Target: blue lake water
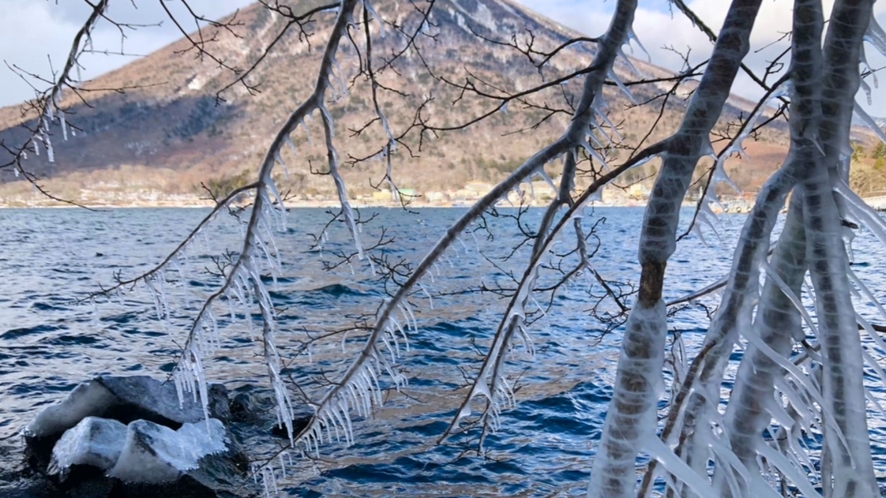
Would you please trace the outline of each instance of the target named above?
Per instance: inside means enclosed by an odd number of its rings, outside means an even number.
[[[436,445],[464,395],[465,376],[475,373],[508,300],[493,293],[463,292],[481,285],[508,287],[510,270],[521,275],[527,251],[518,251],[510,261],[499,261],[519,239],[513,218],[488,216],[486,228],[466,235],[423,283],[434,301],[417,292],[411,300],[418,324],[399,363],[410,382],[401,395],[393,392],[372,419],[356,421],[356,444],[326,443],[316,461],[294,458],[285,478],[278,481],[282,495],[546,496],[583,495],[610,393],[618,345],[618,330],[603,337],[601,324],[590,313],[600,289],[586,273],[568,284],[551,300],[551,309],[528,329],[537,351],[532,359],[519,347],[512,354],[508,373],[516,380],[518,405],[504,413],[501,429],[486,440],[487,454],[463,453],[476,443],[476,430]],[[21,445],[17,433],[39,409],[60,399],[77,384],[97,375],[138,373],[162,376],[168,371],[185,336],[189,314],[212,289],[213,279],[202,273],[224,249],[238,250],[239,230],[235,222],[222,218],[198,237],[169,297],[177,303],[169,323],[157,320],[151,296],[139,287],[121,296],[78,304],[78,300],[114,281],[114,275],[134,276],[162,260],[206,213],[199,209],[119,209],[97,212],[66,210],[0,210],[0,467],[17,466]],[[322,251],[312,249],[312,239],[330,218],[323,209],[292,209],[285,232],[275,238],[283,266],[276,283],[268,282],[280,314],[279,347],[293,379],[315,400],[324,392],[323,375],[334,378],[359,349],[359,332],[343,342],[340,334],[297,350],[313,337],[358,324],[372,315],[385,297],[383,286],[367,264],[358,262],[324,271],[323,261],[336,262],[336,251],[351,250],[347,232],[336,222]],[[718,236],[707,230],[708,247],[692,235],[682,241],[668,268],[665,298],[677,298],[713,282],[727,272],[742,215],[722,215]],[[395,242],[382,248],[388,259],[416,262],[463,209],[421,209],[412,214],[396,209],[364,209],[363,216],[380,215],[363,229],[364,244],[377,239],[383,226]],[[602,277],[628,285],[639,278],[636,251],[642,208],[599,208],[586,214],[585,226],[595,225],[600,245],[591,262]],[[243,323],[222,323],[223,344],[207,367],[207,377],[235,391],[268,386],[258,347]],[[886,303],[886,259],[874,235],[862,230],[854,242],[855,271]],[[705,307],[692,306],[673,314],[670,329],[683,334],[691,353],[696,349],[709,323]],[[886,429],[872,418],[872,433],[879,472],[886,476]],[[256,438],[247,442],[257,456],[273,450],[275,441]],[[872,305],[859,304],[859,313],[880,324]],[[542,212],[532,210],[521,221],[533,228]]]

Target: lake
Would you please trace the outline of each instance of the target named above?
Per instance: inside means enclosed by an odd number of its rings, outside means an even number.
[[[598,301],[601,288],[587,272],[568,282],[550,300],[533,300],[526,311],[547,310],[528,328],[535,347],[534,359],[518,347],[511,354],[508,372],[517,384],[517,407],[504,412],[501,429],[486,440],[486,455],[472,453],[479,431],[470,431],[441,445],[435,444],[459,406],[467,377],[476,372],[508,300],[497,293],[476,289],[506,289],[524,269],[527,247],[502,261],[520,239],[515,210],[502,210],[455,245],[410,300],[419,330],[409,333],[409,349],[399,360],[409,383],[401,395],[393,391],[373,418],[355,422],[356,444],[326,443],[317,461],[294,457],[286,478],[278,481],[282,496],[385,496],[584,495],[610,392],[618,349],[618,330],[608,334],[590,311]],[[110,299],[80,300],[114,281],[115,273],[131,278],[159,262],[208,211],[201,209],[118,209],[96,212],[72,209],[6,210],[0,216],[0,467],[17,466],[22,445],[17,434],[41,408],[60,399],[77,384],[99,375],[147,374],[162,377],[169,371],[187,330],[189,316],[218,279],[205,273],[226,250],[238,251],[239,227],[224,216],[198,237],[181,269],[168,277],[173,313],[168,321],[159,321],[150,294],[140,287]],[[360,335],[316,337],[369,321],[385,297],[386,286],[365,261],[323,269],[340,261],[336,254],[353,247],[342,224],[333,222],[322,250],[315,248],[311,234],[319,234],[331,217],[322,209],[292,209],[285,230],[276,237],[282,269],[275,282],[267,279],[279,316],[278,344],[292,379],[314,399],[358,351]],[[363,244],[394,238],[379,249],[389,263],[415,263],[463,209],[420,209],[411,214],[400,209],[365,208],[363,218],[378,214],[362,231]],[[706,229],[707,247],[692,235],[680,242],[668,268],[664,298],[677,298],[712,283],[727,272],[743,215],[722,215],[717,235]],[[595,226],[593,266],[603,277],[625,291],[640,278],[635,256],[643,208],[598,208],[585,213],[585,227]],[[236,391],[268,389],[259,347],[243,323],[221,321],[223,343],[207,367],[207,377]],[[873,235],[862,229],[854,243],[855,270],[886,303],[886,258]],[[706,309],[717,302],[708,298],[674,313],[669,327],[682,335],[690,352],[696,351],[709,323]],[[871,431],[878,471],[886,477],[886,431],[877,418]],[[246,442],[256,456],[272,451],[277,441],[256,436]],[[530,210],[518,220],[524,227],[536,227],[541,210]],[[860,303],[857,310],[868,319],[881,324],[872,305]],[[603,300],[598,314],[615,311],[614,302]],[[568,236],[554,249],[564,253],[571,249]],[[540,282],[556,281],[556,273],[550,272]],[[883,398],[882,385],[874,389]]]

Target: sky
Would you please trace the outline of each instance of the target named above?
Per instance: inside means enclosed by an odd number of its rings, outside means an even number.
[[[33,90],[9,66],[14,65],[38,74],[49,74],[50,68],[60,66],[70,48],[71,40],[90,12],[83,0],[0,0],[0,61],[0,106],[16,104],[33,96]],[[654,64],[676,71],[682,66],[681,56],[665,47],[684,53],[690,48],[690,61],[698,62],[708,58],[712,47],[706,37],[678,12],[671,13],[668,0],[640,0],[633,27],[638,39],[650,53]],[[123,65],[141,55],[147,55],[181,36],[168,19],[160,25],[125,31],[126,38],[122,39],[117,28],[105,22],[94,33],[94,50],[122,53],[126,55],[90,54],[82,59],[85,67],[83,78],[91,78]],[[604,33],[616,0],[515,0],[527,7],[579,32],[593,36]],[[763,6],[751,37],[752,50],[745,62],[760,72],[785,45],[768,46],[789,30],[793,2],[789,0],[763,0]],[[120,22],[155,24],[166,19],[158,0],[113,0],[109,16]],[[729,4],[729,0],[688,0],[688,4],[707,24],[716,30],[721,25]],[[190,6],[208,18],[217,18],[249,4],[252,0],[190,0]],[[867,107],[865,95],[860,95],[859,100],[873,116],[886,116],[886,82],[882,88],[873,88],[871,105]],[[760,91],[746,75],[740,75],[733,88],[733,92],[748,98],[759,97]],[[874,67],[886,66],[886,60],[867,44],[866,49],[868,59]],[[886,25],[886,4],[878,1],[875,11],[881,24]],[[165,0],[170,9],[181,11],[182,5],[177,0]],[[646,57],[635,42],[632,46],[635,56]],[[830,10],[834,0],[824,0],[826,12]]]

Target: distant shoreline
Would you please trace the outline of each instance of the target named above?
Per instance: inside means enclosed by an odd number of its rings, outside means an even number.
[[[173,203],[168,204],[162,203],[153,204],[139,203],[117,204],[96,204],[84,203],[80,206],[60,203],[54,204],[14,205],[0,203],[0,209],[81,209],[85,208],[98,210],[107,209],[144,209],[159,208],[182,209],[208,209],[214,206],[208,203],[201,204]],[[303,208],[316,209],[338,207],[338,203],[334,201],[322,201],[314,202],[296,201],[283,204],[288,208]],[[440,208],[468,208],[474,204],[466,202],[457,204],[451,203],[412,203],[406,206],[407,209]],[[351,203],[352,207],[361,209],[368,208],[383,208],[400,209],[403,205],[396,203]],[[615,208],[638,207],[645,207],[646,203],[626,204],[622,203],[614,204],[606,204],[594,202],[592,207],[610,207]],[[497,205],[500,208],[518,208],[505,203]],[[546,207],[546,204],[533,204],[529,207],[537,208]],[[688,206],[695,204],[689,203],[683,203]]]

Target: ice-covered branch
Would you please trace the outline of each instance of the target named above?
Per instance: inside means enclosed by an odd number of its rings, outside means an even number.
[[[364,5],[363,12],[363,19],[366,50],[366,74],[370,81],[372,101],[375,114],[381,126],[386,138],[386,143],[383,149],[383,154],[386,166],[386,171],[382,181],[378,184],[380,186],[383,180],[387,182],[392,194],[392,198],[404,202],[401,198],[400,193],[393,179],[392,164],[392,155],[396,149],[397,142],[391,130],[389,122],[380,105],[378,92],[379,84],[376,73],[373,68],[373,63],[372,38],[370,28],[370,9]]]
[[[831,475],[822,475],[826,496],[861,497],[874,496],[879,493],[874,475],[866,418],[866,404],[863,382],[863,357],[851,296],[851,288],[848,278],[848,259],[841,234],[841,212],[832,190],[848,173],[849,159],[845,151],[848,147],[852,112],[860,78],[858,72],[862,43],[871,19],[873,2],[869,0],[839,1],[834,6],[824,47],[825,70],[822,88],[823,117],[819,133],[825,153],[824,159],[815,163],[804,183],[804,214],[806,218],[807,256],[815,294],[823,361],[823,395],[827,405],[821,408],[832,414],[834,424],[825,426],[825,450],[830,457]]]
[[[709,413],[719,398],[719,389],[726,363],[740,330],[750,330],[754,309],[759,297],[759,271],[769,249],[771,233],[788,192],[796,185],[799,172],[822,153],[814,135],[821,118],[820,106],[822,61],[820,45],[823,21],[819,2],[815,0],[797,0],[795,7],[792,66],[789,72],[793,89],[791,107],[791,146],[784,166],[768,180],[757,197],[754,207],[746,220],[734,255],[729,280],[717,312],[705,338],[705,344],[712,344],[711,350],[706,356],[695,391],[689,399],[685,424],[682,430],[685,442],[681,449],[683,458],[701,473],[706,466],[708,459],[707,440],[712,436],[710,427],[692,425],[707,423]],[[763,415],[746,413],[739,419],[744,425],[750,417]],[[750,484],[738,481],[738,486],[744,489]],[[729,470],[720,468],[721,475]]]
[[[43,195],[53,200],[81,207],[78,203],[55,196],[45,189],[39,182],[38,177],[26,169],[22,164],[29,149],[39,154],[40,143],[45,147],[49,162],[54,162],[54,150],[51,140],[52,133],[50,126],[57,121],[65,141],[68,137],[68,125],[62,101],[62,96],[65,89],[76,89],[72,72],[79,69],[79,58],[91,43],[91,34],[97,22],[104,17],[110,0],[101,0],[95,4],[89,3],[93,11],[75,35],[66,60],[59,73],[55,74],[51,86],[38,95],[35,99],[26,103],[22,108],[23,117],[33,113],[36,117],[36,123],[23,144],[14,148],[0,142],[0,146],[12,155],[9,161],[0,164],[0,170],[10,168],[14,169],[17,176],[21,176]]]
[[[821,156],[820,144],[816,142],[815,132],[821,120],[821,76],[823,68],[821,45],[823,17],[819,0],[796,0],[794,8],[791,78],[793,89],[791,103],[791,145],[784,169],[795,182],[798,174],[812,161]],[[733,452],[750,469],[756,467],[756,449],[771,410],[763,401],[773,398],[774,377],[779,371],[777,365],[751,345],[741,363],[732,397],[737,401],[727,408],[725,427]],[[750,317],[758,292],[760,257],[748,261],[751,277],[745,284],[743,302],[733,310],[731,321],[743,324],[739,329],[756,336],[779,354],[786,355],[790,350],[792,336],[799,333],[800,321],[799,312],[776,284],[768,278],[760,299],[756,319],[751,330]],[[801,198],[795,198],[771,263],[780,278],[798,295],[805,271],[805,241]],[[712,396],[711,390],[718,388],[725,362],[723,356],[729,354],[736,339],[736,327],[729,331],[719,326],[727,312],[722,306],[705,342],[718,345],[711,366],[719,363],[716,369],[705,366],[710,378],[702,379],[708,396]],[[767,210],[780,209],[783,201],[760,195],[753,211]],[[746,247],[754,243],[743,235],[739,245]],[[725,302],[737,289],[732,279]],[[769,233],[756,244],[768,246]],[[773,223],[776,213],[769,213]],[[736,251],[735,261],[742,259]]]
[[[813,1],[804,6],[796,5],[791,76],[794,84],[791,112],[792,144],[785,167],[804,168],[804,186],[797,193],[773,260],[776,270],[769,273],[753,327],[749,323],[756,292],[747,293],[745,311],[729,313],[730,290],[705,341],[716,346],[706,358],[701,380],[684,418],[689,421],[710,420],[703,412],[713,410],[726,360],[736,336],[721,327],[726,316],[732,316],[751,344],[743,359],[728,408],[724,429],[734,454],[748,467],[757,466],[757,453],[768,459],[761,435],[771,416],[790,427],[778,405],[760,400],[771,400],[777,375],[791,344],[791,335],[799,336],[799,291],[808,258],[816,290],[820,340],[831,347],[832,360],[840,366],[828,366],[828,354],[824,354],[823,377],[839,386],[836,391],[822,393],[826,462],[821,471],[826,496],[868,496],[873,491],[869,450],[864,432],[864,392],[860,382],[862,362],[856,327],[848,324],[853,315],[846,274],[846,256],[840,235],[840,215],[827,186],[839,181],[849,127],[854,93],[846,90],[857,77],[857,58],[861,27],[865,20],[858,6],[837,5],[825,45],[826,63],[822,63],[820,44],[821,21],[820,4]],[[701,470],[707,465],[707,443],[698,444],[711,436],[709,427],[683,425],[688,442],[685,456]],[[728,466],[718,465],[717,486],[725,497],[742,493],[753,484],[739,481]],[[800,485],[795,469],[786,461],[776,464],[778,471]],[[761,193],[755,207],[774,201]],[[849,368],[844,363],[846,356],[856,356]],[[793,402],[795,414],[804,405]],[[757,276],[747,281],[756,289]],[[859,373],[844,373],[857,367]],[[805,218],[799,214],[802,203]],[[827,340],[829,322],[831,339]],[[808,212],[815,205],[816,213]]]
[[[461,95],[469,93],[495,102],[489,109],[461,123],[450,125],[437,126],[425,123],[422,127],[428,131],[453,131],[463,129],[474,125],[507,108],[511,102],[526,102],[526,97],[536,94],[546,89],[558,87],[581,76],[593,74],[601,70],[601,66],[591,64],[591,65],[574,71],[554,79],[539,84],[533,87],[514,92],[506,93],[502,92],[494,93],[482,90],[476,86],[475,82],[470,80],[460,83],[441,77],[440,81],[458,89]],[[633,86],[675,81],[679,82],[698,75],[693,71],[680,73],[676,75],[657,78],[651,78],[621,83],[611,71],[608,75],[611,79],[605,79],[603,84],[610,86],[617,86],[624,90]]]
[[[518,331],[523,334],[529,333],[523,328],[525,317],[525,307],[532,291],[542,259],[560,239],[564,230],[570,225],[570,221],[579,222],[581,212],[596,196],[602,188],[625,171],[647,160],[660,151],[660,146],[654,146],[642,152],[624,164],[603,175],[592,183],[570,206],[555,225],[552,219],[541,224],[545,231],[538,233],[530,259],[499,324],[488,352],[485,356],[479,373],[463,401],[455,417],[438,441],[443,441],[451,435],[461,420],[470,414],[470,403],[476,395],[486,396],[487,405],[482,414],[483,433],[484,437],[490,424],[495,424],[503,404],[514,404],[513,394],[502,374],[503,365],[514,334]],[[577,232],[579,259],[578,268],[585,268],[588,263],[586,254],[582,245],[585,239]],[[552,212],[556,213],[556,209],[549,209],[546,213]],[[523,339],[529,344],[528,336]]]
[[[642,268],[638,301],[630,312],[624,335],[613,395],[591,477],[589,497],[632,497],[636,483],[635,459],[644,442],[655,437],[655,411],[661,379],[667,323],[664,303],[661,298],[666,263],[674,250],[680,206],[699,158],[711,150],[709,135],[720,116],[730,89],[749,46],[749,37],[760,6],[760,0],[734,0],[730,7],[707,69],[690,102],[679,129],[668,141],[663,163],[648,203],[641,233],[639,258]]]
[[[216,205],[166,257],[158,264],[148,271],[131,278],[121,278],[113,285],[87,295],[81,302],[89,301],[100,296],[108,296],[127,287],[133,286],[140,282],[151,279],[165,271],[175,259],[181,255],[187,246],[191,244],[204,228],[214,221],[220,211],[228,207],[243,194],[259,187],[259,183],[255,182],[235,189],[221,199],[215,199]]]
[[[683,0],[670,0],[689,20],[692,24],[698,28],[701,32],[705,34],[712,43],[716,43],[718,39],[717,35],[713,31]],[[742,63],[740,67],[745,74],[749,77],[765,91],[770,91],[771,87],[752,70],[746,64]],[[784,99],[784,95],[780,98]]]
[[[192,34],[182,25],[180,20],[176,17],[166,4],[166,2],[160,2],[160,4],[167,16],[182,36],[190,43],[190,47],[185,51],[193,49],[197,52],[197,57],[201,59],[205,57],[211,60],[220,67],[228,70],[236,74],[240,74],[242,70],[232,65],[224,59],[215,55],[206,48],[207,44],[216,41],[215,35],[206,38],[200,23],[205,22],[218,27],[224,26],[216,21],[209,21],[201,16],[195,14],[192,8],[188,5],[187,1],[182,1],[191,16],[197,28],[196,32]]]
[[[737,374],[735,384],[724,419],[724,431],[730,442],[730,447],[738,459],[751,471],[757,468],[758,447],[762,444],[762,432],[776,411],[772,405],[775,401],[774,391],[777,377],[782,373],[781,367],[754,345],[749,345],[744,355]],[[768,278],[761,293],[759,307],[752,326],[748,325],[742,333],[753,334],[777,354],[785,356],[790,352],[793,339],[802,337],[800,312],[792,301],[772,278]],[[802,210],[802,199],[794,198],[784,227],[770,265],[781,279],[795,295],[799,295],[806,269],[805,249],[806,249]],[[724,479],[723,475],[729,469],[718,469],[718,479]],[[731,493],[721,485],[725,497]]]
[[[757,102],[747,119],[741,123],[736,133],[725,146],[714,158],[714,164],[707,176],[703,189],[692,218],[683,234],[678,237],[678,241],[689,234],[700,230],[697,224],[700,221],[711,225],[715,220],[710,219],[714,216],[710,209],[711,204],[717,202],[713,189],[720,183],[726,183],[734,188],[737,188],[727,175],[725,169],[725,160],[734,153],[744,155],[744,148],[743,141],[757,130],[768,124],[778,116],[778,111],[759,125],[755,124],[766,108],[766,104],[773,98],[788,93],[788,85],[790,74],[786,74],[775,83]]]
[[[468,30],[475,36],[488,43],[495,45],[513,48],[523,54],[538,70],[541,75],[544,67],[559,53],[572,45],[584,43],[599,43],[601,39],[582,36],[569,39],[561,43],[553,49],[547,51],[542,49],[536,48],[535,44],[536,38],[532,31],[527,29],[527,38],[521,47],[517,34],[512,34],[509,41],[504,41],[488,37],[478,32],[474,28],[470,23],[466,23]],[[540,60],[535,59],[540,56]]]
[[[597,109],[596,104],[602,93],[602,87],[633,19],[636,1],[622,0],[618,5],[606,44],[602,44],[585,80],[583,92],[572,121],[563,136],[531,157],[475,204],[457,221],[447,229],[446,233],[417,266],[409,277],[380,311],[374,327],[358,357],[317,405],[315,417],[296,439],[313,448],[318,441],[321,429],[331,424],[347,430],[350,425],[350,411],[355,407],[363,408],[357,413],[368,414],[372,406],[381,400],[372,393],[378,390],[377,374],[385,370],[391,371],[396,385],[403,381],[393,370],[393,365],[378,350],[378,343],[386,336],[396,339],[392,320],[403,304],[405,298],[465,229],[500,199],[552,160],[587,144],[590,128]],[[607,181],[615,177],[608,176]]]
[[[335,150],[331,147],[332,125],[324,106],[324,99],[333,77],[333,70],[340,40],[345,34],[349,20],[358,0],[344,0],[326,45],[313,92],[300,106],[293,111],[275,136],[264,156],[255,186],[256,193],[250,216],[245,229],[243,246],[235,262],[225,269],[225,278],[217,290],[206,300],[192,323],[182,354],[173,374],[180,391],[199,390],[204,404],[206,384],[202,363],[203,357],[210,351],[217,326],[212,307],[215,302],[224,296],[231,303],[238,302],[247,309],[253,301],[258,303],[263,321],[262,336],[264,354],[277,404],[278,420],[292,437],[292,408],[288,393],[280,375],[280,360],[275,345],[276,319],[270,297],[261,278],[261,260],[265,259],[273,272],[275,264],[271,237],[275,220],[281,222],[285,212],[271,174],[281,155],[281,151],[291,135],[310,113],[318,109],[323,115],[330,161],[335,160]]]
[[[540,168],[560,155],[569,145],[568,139],[562,138],[532,157],[506,179],[495,187],[448,229],[444,235],[417,266],[410,276],[384,306],[376,319],[376,324],[357,358],[317,404],[315,415],[302,432],[295,437],[296,442],[304,442],[309,449],[318,444],[321,429],[332,424],[350,431],[351,409],[356,409],[359,415],[369,416],[372,405],[380,403],[379,390],[377,376],[384,371],[389,371],[397,383],[404,381],[393,371],[391,363],[379,352],[377,344],[385,333],[396,339],[391,321],[408,294],[433,267],[441,256],[472,222],[508,192]]]
[[[305,29],[307,24],[311,22],[314,15],[328,11],[338,6],[339,2],[335,2],[317,6],[299,14],[295,14],[289,6],[279,4],[271,6],[265,3],[265,7],[283,16],[287,19],[286,23],[268,44],[264,47],[259,55],[249,67],[244,70],[238,69],[232,70],[237,77],[228,83],[216,92],[216,99],[223,100],[221,96],[224,92],[238,83],[242,83],[248,92],[252,94],[258,91],[256,87],[246,83],[246,78],[251,74],[265,61],[276,45],[280,42],[293,26],[299,26],[299,39],[308,42],[309,36]],[[203,51],[202,46],[199,50]]]
[[[504,376],[503,369],[514,335],[519,332],[524,336],[524,344],[531,344],[525,326],[526,314],[525,309],[536,282],[543,255],[547,253],[563,228],[581,206],[572,202],[571,198],[576,168],[576,150],[569,150],[566,155],[561,182],[556,196],[544,213],[537,232],[529,262],[505,311],[479,373],[472,385],[455,418],[441,438],[445,439],[456,427],[459,421],[470,413],[470,402],[476,395],[483,395],[486,399],[486,406],[481,417],[483,431],[480,440],[481,444],[491,424],[495,428],[503,405],[514,404],[513,392]],[[584,99],[589,95],[598,99],[605,81],[599,75],[607,75],[605,68],[611,68],[617,56],[621,54],[620,48],[629,38],[635,4],[620,2],[609,28],[599,43],[595,58],[590,67],[599,68],[586,79]],[[578,268],[586,267],[588,263],[580,228],[580,221],[576,220],[578,252],[580,259]],[[594,181],[582,197],[584,203],[614,176]],[[658,150],[654,146],[629,161],[630,166],[647,160]],[[559,208],[565,204],[572,204],[555,229],[548,234]],[[590,109],[596,109],[596,103],[591,99]],[[582,142],[585,149],[591,149],[587,142]],[[580,105],[588,105],[583,101]]]

